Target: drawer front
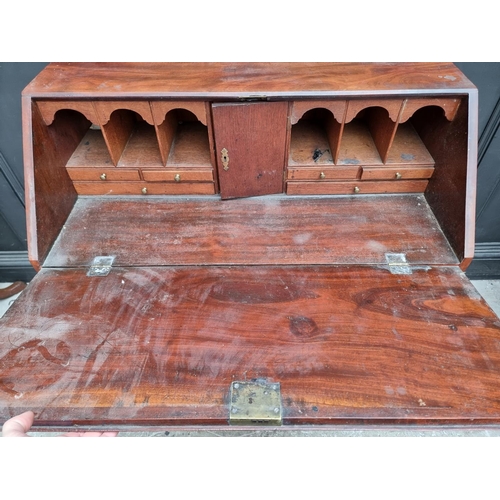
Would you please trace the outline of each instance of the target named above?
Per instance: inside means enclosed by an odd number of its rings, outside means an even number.
[[[93,168],[67,168],[67,171],[70,177],[73,181],[94,181],[98,182],[117,181],[136,181],[140,180],[140,175],[138,170],[128,170],[116,168],[105,169]]]
[[[427,180],[404,180],[396,182],[390,181],[340,182],[287,182],[287,194],[292,195],[324,195],[335,194],[342,195],[400,193],[412,193],[423,192],[428,184]]]
[[[425,166],[421,167],[410,168],[384,167],[362,167],[361,179],[365,180],[393,180],[416,179],[427,179],[431,177],[434,171],[434,167],[430,166]]]
[[[190,183],[174,182],[170,183],[148,182],[142,182],[74,182],[74,187],[79,195],[204,195],[215,194],[214,183]]]
[[[199,170],[188,170],[179,169],[175,170],[142,170],[144,180],[150,182],[174,182],[178,183],[189,182],[213,182],[213,172],[211,169]]]
[[[316,180],[320,181],[329,180],[352,179],[359,179],[360,167],[358,166],[337,166],[339,167],[327,168],[311,168],[307,167],[301,168],[288,168],[287,173],[287,180]]]

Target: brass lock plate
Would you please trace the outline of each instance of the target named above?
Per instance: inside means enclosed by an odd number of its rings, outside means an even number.
[[[264,380],[251,380],[253,381],[232,382],[230,393],[230,403],[229,420],[231,425],[282,425],[282,412],[280,383],[269,383]]]

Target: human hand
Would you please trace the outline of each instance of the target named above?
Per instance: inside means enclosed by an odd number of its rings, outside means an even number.
[[[27,433],[33,424],[34,420],[34,413],[31,411],[27,411],[6,421],[2,428],[2,437],[30,437]],[[59,437],[117,437],[118,432],[110,431],[112,432],[71,432],[59,435]]]

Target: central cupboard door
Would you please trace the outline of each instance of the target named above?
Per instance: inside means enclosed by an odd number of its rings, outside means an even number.
[[[288,114],[288,102],[261,102],[257,103],[212,104],[213,122],[221,199],[238,198],[283,193],[283,176],[285,160]]]

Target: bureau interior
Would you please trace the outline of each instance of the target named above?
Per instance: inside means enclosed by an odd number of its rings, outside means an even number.
[[[218,194],[219,173],[223,166],[216,149],[209,102],[45,100],[32,102],[32,115],[35,213],[32,219],[31,253],[35,264],[56,267],[87,265],[95,255],[115,255],[117,265],[221,265],[260,264],[265,265],[386,264],[386,253],[403,253],[414,264],[455,264],[464,258],[466,197],[468,105],[465,95],[435,98],[317,101],[289,101],[290,130],[283,148],[283,192],[241,199],[221,200]]]

